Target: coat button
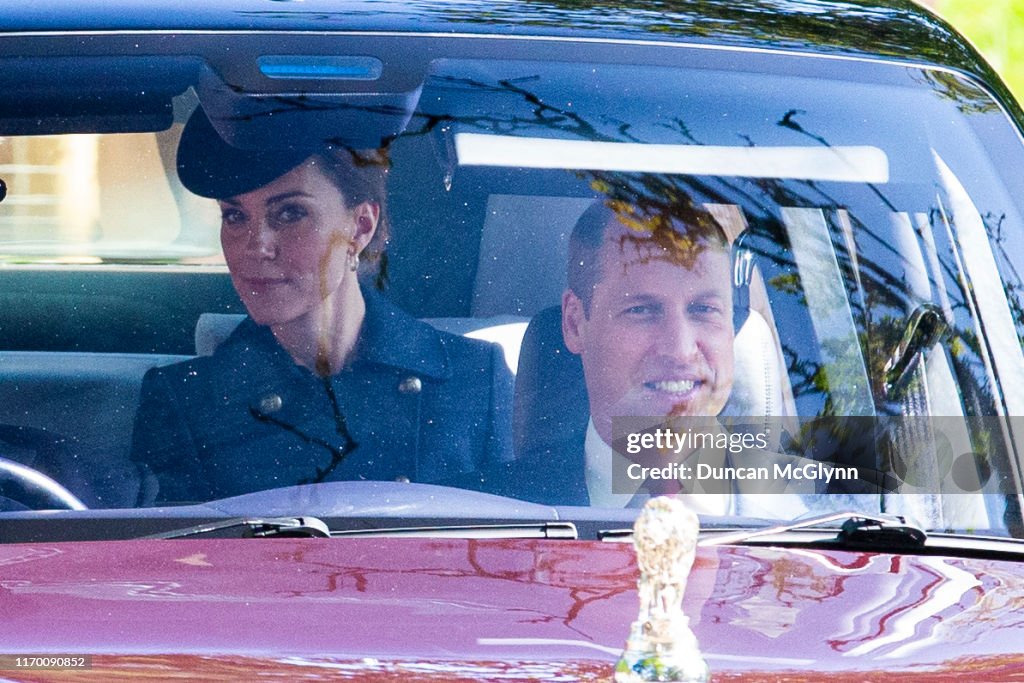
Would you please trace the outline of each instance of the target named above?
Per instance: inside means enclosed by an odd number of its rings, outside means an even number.
[[[395,481],[399,483],[410,483],[410,478],[404,475],[401,475],[397,477],[396,476]]]
[[[267,414],[274,413],[280,410],[283,406],[283,401],[279,394],[272,393],[262,397],[259,402],[259,409],[262,413]]]
[[[422,389],[422,381],[417,377],[411,376],[403,380],[402,380],[398,387],[399,392],[406,394],[414,394],[419,393]]]

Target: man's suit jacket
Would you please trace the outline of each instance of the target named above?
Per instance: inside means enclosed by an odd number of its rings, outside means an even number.
[[[511,459],[512,378],[498,346],[441,332],[405,314],[378,294],[366,293],[366,314],[352,362],[340,373],[324,379],[297,365],[268,329],[247,318],[211,356],[151,370],[145,377],[133,435],[132,458],[157,479],[158,491],[139,503],[207,500],[312,481],[329,468],[333,455],[345,444],[330,397],[333,390],[340,416],[357,446],[323,480],[391,480],[407,478],[414,482],[445,483],[449,478],[471,483],[481,480],[469,474]]]
[[[515,462],[497,463],[490,468],[485,480],[486,491],[531,502],[548,505],[590,506],[590,499],[585,476],[586,467],[584,443],[586,425],[581,432],[573,430],[565,434],[565,438],[547,442],[519,455]]]

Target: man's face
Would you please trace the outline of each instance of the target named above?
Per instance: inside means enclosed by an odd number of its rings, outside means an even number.
[[[610,227],[599,252],[600,274],[593,291],[589,316],[584,315],[582,300],[569,290],[563,296],[563,334],[568,349],[582,358],[592,418],[599,434],[608,443],[612,442],[611,419],[620,416],[715,416],[721,411],[729,396],[733,379],[733,340],[731,262],[726,247],[710,244],[686,267],[665,255],[643,251],[643,259],[633,243],[620,241],[621,231]]]

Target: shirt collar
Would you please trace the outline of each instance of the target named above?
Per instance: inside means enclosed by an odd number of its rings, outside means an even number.
[[[585,479],[591,505],[596,507],[623,508],[632,500],[642,482],[629,480],[623,482],[623,493],[612,492],[612,473],[617,463],[623,470],[628,464],[624,456],[616,452],[598,434],[591,418],[588,422],[584,446],[585,456]]]

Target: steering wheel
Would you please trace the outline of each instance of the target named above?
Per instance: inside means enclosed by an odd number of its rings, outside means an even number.
[[[30,467],[9,459],[0,457],[0,482],[13,484],[17,491],[17,496],[11,499],[27,504],[34,510],[84,510],[88,507],[65,487],[50,477]]]

